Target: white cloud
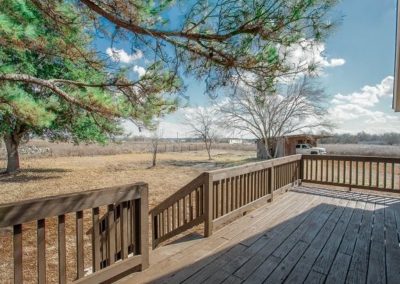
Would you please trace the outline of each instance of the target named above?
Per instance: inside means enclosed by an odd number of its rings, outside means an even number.
[[[328,61],[329,60],[324,60],[323,63],[324,66],[327,67],[336,67],[344,65],[346,63],[345,59],[339,58],[333,58]]]
[[[390,99],[393,93],[393,76],[388,76],[379,83],[374,86],[367,85],[361,88],[360,91],[354,92],[346,95],[340,94],[335,95],[331,101],[331,106],[328,110],[328,116],[333,122],[337,124],[337,132],[341,133],[346,132],[357,133],[361,131],[365,131],[370,133],[399,132],[398,126],[400,123],[400,116],[393,113],[391,107],[387,107],[387,112],[377,108],[379,102],[383,100]]]
[[[136,52],[132,54],[128,54],[125,50],[121,49],[111,48],[107,48],[106,51],[107,55],[111,58],[112,61],[117,62],[126,63],[130,63],[137,60],[141,59],[143,57],[143,53],[141,50],[137,50]]]
[[[311,40],[302,40],[298,43],[294,44],[287,48],[282,48],[280,52],[282,57],[286,58],[286,62],[293,68],[298,68],[302,70],[309,68],[312,64],[316,66],[315,74],[319,75],[323,74],[323,68],[331,68],[341,66],[346,63],[345,59],[341,58],[334,58],[328,59],[324,54],[326,48],[324,43],[318,42]]]
[[[362,88],[359,92],[355,92],[348,95],[344,95],[340,94],[335,95],[331,103],[338,104],[343,104],[348,103],[353,104],[364,107],[371,107],[375,105],[379,102],[382,97],[388,97],[392,96],[393,92],[393,82],[394,80],[392,76],[388,76],[382,80],[378,85],[372,86],[367,85]]]
[[[140,66],[136,65],[133,67],[133,71],[137,73],[139,77],[141,77],[145,75],[146,71],[146,69]]]

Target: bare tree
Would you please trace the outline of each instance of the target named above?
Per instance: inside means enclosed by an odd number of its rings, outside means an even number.
[[[217,136],[218,130],[218,120],[216,111],[212,109],[207,109],[200,107],[195,109],[192,113],[186,115],[186,123],[192,130],[192,134],[197,137],[201,139],[204,143],[208,154],[209,160],[212,160],[211,153],[212,146],[214,141]]]
[[[257,158],[262,159],[272,158],[277,156],[277,146],[273,152],[271,145],[276,143],[278,137],[319,127],[328,128],[332,127],[331,123],[325,119],[326,111],[324,105],[324,101],[325,95],[323,90],[316,87],[308,77],[304,77],[291,84],[280,86],[275,93],[259,92],[242,89],[231,95],[227,101],[220,105],[220,110],[222,113],[226,125],[234,128],[254,136],[257,138]]]

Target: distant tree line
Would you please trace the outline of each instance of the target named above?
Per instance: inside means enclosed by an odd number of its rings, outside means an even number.
[[[360,132],[356,134],[351,134],[347,133],[343,134],[336,134],[331,137],[321,139],[319,143],[326,144],[368,144],[391,145],[400,145],[400,133],[393,133],[395,132],[380,134],[371,134],[364,132]]]

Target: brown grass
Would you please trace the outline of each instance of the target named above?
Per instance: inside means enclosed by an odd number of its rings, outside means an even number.
[[[374,145],[352,144],[321,144],[320,146],[326,148],[328,155],[353,155],[368,156],[391,157],[400,157],[400,145],[395,146],[387,145]]]

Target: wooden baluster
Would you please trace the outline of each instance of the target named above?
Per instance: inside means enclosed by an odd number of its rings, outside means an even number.
[[[199,191],[199,215],[202,216],[203,214],[204,205],[203,201],[204,191],[204,187],[205,185],[204,184],[200,186]]]
[[[161,211],[158,215],[158,231],[159,237],[162,237],[163,235],[163,227],[162,220],[163,222],[162,217],[162,213]],[[133,229],[132,233],[133,231],[133,237],[135,236],[135,232]],[[134,238],[133,239],[134,241]]]
[[[37,221],[37,265],[38,283],[46,283],[46,247],[45,226],[45,219],[41,219]]]
[[[369,186],[372,187],[372,163],[370,160],[369,165]]]
[[[129,233],[130,246],[131,248],[128,253],[134,253],[134,248],[136,241],[136,229],[137,227],[135,215],[136,213],[136,204],[135,200],[131,200],[130,202],[129,200],[129,208],[128,213],[130,221],[129,224],[130,228]],[[162,235],[162,229],[161,231],[162,223],[161,215],[159,212],[158,217],[158,222],[159,228],[158,232],[160,238]]]
[[[109,258],[108,265],[110,265],[114,264],[115,260],[116,245],[115,242],[115,223],[114,225],[115,217],[115,209],[113,204],[109,205],[108,206],[108,210],[107,217],[108,215],[107,222],[107,234],[108,246],[107,244],[108,250],[108,256]]]
[[[166,233],[169,233],[170,231],[170,211],[169,209],[171,208],[167,208],[166,211],[166,229],[167,229]]]
[[[347,170],[346,171],[347,167],[347,162],[348,161],[344,160],[343,169],[343,184],[347,184],[346,176]]]
[[[66,273],[66,245],[65,224],[65,215],[59,215],[58,218],[58,259],[59,267],[58,265],[59,282],[60,284],[64,284],[67,282]]]
[[[254,201],[256,197],[256,172],[252,172],[251,175],[251,201]]]
[[[152,236],[152,248],[155,249],[157,244],[158,243],[156,243],[159,238],[159,226],[158,215],[153,215],[152,222],[153,229]]]
[[[191,222],[194,218],[193,217],[193,192],[190,192],[188,198],[189,196],[189,214],[190,220]]]
[[[231,203],[232,199],[231,180],[230,178],[227,178],[226,183],[227,197],[226,201],[227,199],[227,204],[226,208],[227,212],[228,212],[232,211],[231,207],[232,201]]]
[[[195,199],[196,203],[195,204],[196,207],[195,214],[196,212],[195,217],[197,218],[199,217],[201,213],[200,212],[200,187],[196,189],[196,195]]]
[[[340,183],[340,166],[341,162],[339,159],[337,162],[337,183]]]
[[[76,244],[77,270],[77,278],[79,279],[83,277],[84,277],[84,262],[83,233],[83,211],[79,211],[77,212],[76,213]]]
[[[320,174],[320,181],[323,181],[323,162],[325,161],[321,160],[320,161],[320,170],[319,168]]]
[[[239,175],[238,178],[238,193],[239,201],[238,208],[240,208],[243,204],[243,194],[244,196],[243,187],[243,179],[242,175]]]
[[[211,200],[213,201],[213,205],[208,207],[212,208],[211,209],[213,213],[213,215],[212,219],[216,219],[217,217],[217,182],[216,182],[214,183],[213,183],[211,192],[209,193],[213,196]],[[208,199],[205,199],[205,201],[206,203]],[[206,194],[205,196],[207,197]]]
[[[359,185],[359,161],[356,161],[356,185]]]
[[[394,180],[395,176],[395,163],[392,162],[391,165],[391,189],[394,190],[395,188],[395,178]]]
[[[183,199],[183,223],[186,224],[187,222],[187,210],[186,195]]]
[[[362,164],[362,186],[365,186],[365,161],[363,161]]]
[[[380,177],[379,168],[379,162],[377,162],[376,165],[376,186],[378,190],[380,186],[379,181],[379,175]]]
[[[220,192],[221,198],[221,212],[220,216],[222,216],[224,215],[226,211],[225,212],[226,206],[226,200],[225,196],[226,192],[225,187],[226,187],[226,183],[225,179],[222,179],[221,182],[221,194]]]
[[[231,177],[230,186],[231,184],[230,192],[231,190],[231,211],[235,210],[236,208],[236,204],[235,206],[236,200],[236,194],[235,183],[236,177]]]
[[[251,187],[252,189],[251,194],[252,198],[251,201],[254,201],[256,198],[256,172],[252,172],[251,175],[252,176],[251,183]]]
[[[14,283],[23,283],[23,262],[22,255],[23,257],[22,242],[22,226],[23,225],[19,224],[13,226],[13,248],[14,270]]]
[[[134,212],[135,225],[134,232],[135,236],[134,245],[134,254],[136,255],[140,255],[141,253],[141,231],[140,229],[142,225],[141,210],[141,199],[135,199],[133,202],[135,203]],[[164,217],[165,215],[163,210],[162,215],[162,225],[163,235],[165,234],[164,225],[165,227],[164,221]]]
[[[318,179],[318,160],[314,160],[315,164],[314,172],[315,178],[314,180],[317,181]]]
[[[180,223],[181,217],[180,219],[181,213],[181,208],[180,203],[181,203],[179,199],[177,202],[177,227],[180,227],[181,225],[181,221]]]
[[[120,257],[119,252],[121,252],[121,224],[120,220],[121,212],[121,204],[119,204],[115,206],[115,225],[114,223],[115,229],[116,248],[115,256],[116,254],[115,261],[119,260],[121,256]],[[118,215],[119,213],[119,217]]]
[[[101,263],[100,254],[100,237],[99,233],[100,229],[99,218],[99,209],[100,208],[96,207],[92,209],[92,262],[93,272],[100,270],[100,261]]]
[[[129,244],[128,239],[128,206],[127,202],[124,202],[120,204],[121,211],[120,214],[121,234],[121,257],[123,260],[128,258],[128,248]]]
[[[353,180],[352,182],[353,170],[353,162],[351,159],[349,162],[349,167],[350,173],[349,171],[349,176],[350,182],[349,180],[350,189],[351,191],[351,187]]]
[[[215,219],[219,217],[219,193],[220,181],[218,181],[213,184],[213,188],[214,196],[213,194],[214,210],[214,218],[212,219]]]
[[[386,184],[387,186],[387,164],[388,163],[384,162],[384,189],[388,188],[387,187]]]
[[[271,186],[270,184],[271,192],[271,202],[273,201],[275,188],[275,168],[273,167],[271,167],[270,172],[270,180]]]
[[[247,174],[245,175],[246,181],[246,197],[245,204],[248,204],[249,203],[251,198],[250,197],[250,179],[249,174]]]
[[[265,196],[266,195],[265,190],[266,189],[265,184],[265,171],[264,168],[261,172],[261,191],[260,189],[261,196]]]
[[[325,173],[325,177],[324,181],[327,182],[329,181],[328,177],[329,173],[329,160],[326,160],[326,166]]]

